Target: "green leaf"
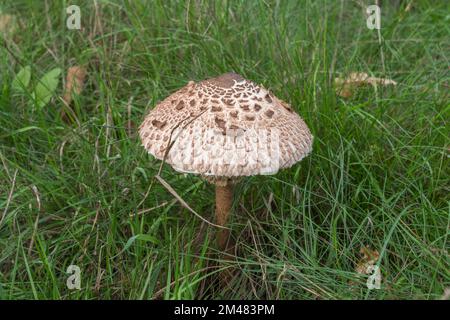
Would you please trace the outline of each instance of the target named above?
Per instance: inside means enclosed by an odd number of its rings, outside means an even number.
[[[29,66],[25,66],[18,72],[12,82],[11,86],[13,90],[18,91],[24,92],[25,90],[28,86],[30,81],[31,75],[31,67]]]
[[[133,243],[137,240],[139,240],[149,242],[156,244],[158,243],[158,240],[154,237],[147,234],[140,234],[130,237],[124,247],[123,251],[125,251],[130,248]]]
[[[35,100],[39,109],[43,108],[48,103],[55,92],[59,81],[59,77],[61,73],[61,68],[55,68],[45,74],[39,81],[34,90],[33,97]]]

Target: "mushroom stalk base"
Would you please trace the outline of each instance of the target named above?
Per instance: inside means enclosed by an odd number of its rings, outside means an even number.
[[[231,211],[233,194],[233,188],[232,184],[228,184],[224,186],[216,185],[216,216],[217,224],[221,226],[225,226],[227,222],[229,215]],[[219,229],[217,236],[217,241],[219,248],[223,251],[225,251],[227,246],[229,235],[229,229]]]

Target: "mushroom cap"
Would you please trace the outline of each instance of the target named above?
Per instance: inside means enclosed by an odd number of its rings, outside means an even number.
[[[287,103],[279,99],[266,89],[234,73],[228,73],[196,83],[192,81],[156,105],[148,114],[139,128],[139,134],[143,145],[147,151],[158,159],[163,159],[177,171],[182,172],[199,174],[212,177],[229,178],[262,174],[274,174],[280,169],[290,167],[311,152],[313,137],[305,123],[292,109]]]

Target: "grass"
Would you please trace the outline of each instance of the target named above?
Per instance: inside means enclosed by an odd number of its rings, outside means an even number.
[[[365,1],[121,1],[80,1],[82,30],[67,30],[65,9],[70,3],[63,1],[0,0],[1,12],[17,16],[20,25],[14,34],[0,37],[0,218],[0,299],[438,299],[449,284],[448,232],[450,223],[449,120],[449,8],[445,1],[383,1],[380,36],[366,27]],[[161,163],[145,153],[138,140],[136,129],[148,109],[190,80],[200,80],[233,70],[266,87],[291,104],[305,120],[315,137],[313,153],[299,164],[276,175],[246,178],[237,187],[231,227],[238,246],[236,262],[223,261],[222,266],[240,269],[239,277],[223,289],[216,282],[214,230],[176,202],[169,192],[153,179]],[[180,175],[165,165],[162,175],[194,210],[213,222],[214,196],[213,187],[198,177]],[[10,86],[21,67],[30,65],[32,84],[54,67],[63,69],[60,81],[52,100],[41,109],[32,98],[30,88],[18,93]],[[88,73],[83,93],[75,99],[72,125],[61,120],[64,71],[72,65],[85,65]],[[347,100],[336,94],[332,79],[356,71],[396,80],[398,86],[360,88]],[[367,277],[354,272],[363,246],[380,252],[381,290],[369,290],[366,286]],[[66,270],[71,263],[81,268],[81,290],[68,290]]]

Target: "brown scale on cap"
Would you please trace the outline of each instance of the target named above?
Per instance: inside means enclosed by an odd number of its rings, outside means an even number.
[[[161,130],[165,127],[167,123],[166,121],[152,120],[152,125]]]
[[[212,78],[204,81],[205,83],[213,85],[218,87],[227,89],[233,87],[237,81],[239,83],[246,80],[243,77],[238,74],[234,73],[227,73],[222,75],[215,78]]]
[[[234,100],[230,99],[222,98],[221,102],[222,101],[225,105],[232,107],[235,104]]]
[[[177,109],[175,110],[179,110],[178,111],[184,108],[184,101],[179,101],[175,108]]]
[[[172,136],[175,141],[165,160],[179,171],[227,178],[260,174],[274,173],[280,169],[291,166],[299,161],[311,151],[313,138],[305,123],[294,111],[289,104],[277,98],[265,88],[245,79],[236,73],[228,73],[223,75],[196,83],[192,81],[155,106],[146,117],[139,130],[141,140],[147,151],[159,159],[163,159],[165,150],[171,131],[178,132]],[[224,139],[237,127],[242,131],[241,140],[236,138],[236,145],[224,143]],[[276,139],[272,136],[265,140],[254,134],[262,131],[271,134],[279,131],[279,135]],[[268,141],[273,144],[276,140],[275,150],[260,150],[262,146],[267,145]],[[179,152],[187,148],[193,148],[192,156]],[[221,133],[222,138],[207,136],[212,132]],[[230,158],[231,162],[224,165]]]
[[[215,122],[218,128],[224,131],[225,130],[226,130],[225,124],[226,126],[226,121],[225,121],[222,119],[218,117],[215,117]]]
[[[249,105],[243,104],[242,105],[241,103],[240,108],[245,111],[250,111]]]

